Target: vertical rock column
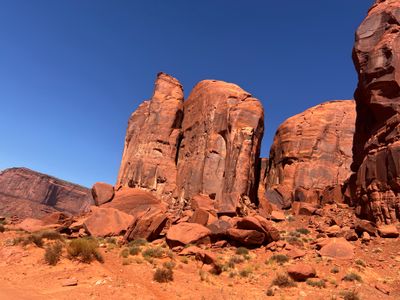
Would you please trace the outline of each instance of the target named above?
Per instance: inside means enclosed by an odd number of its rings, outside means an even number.
[[[195,86],[184,105],[184,117],[182,126],[183,138],[179,151],[176,196],[182,206],[195,196],[199,194],[207,195],[215,201],[215,205],[220,213],[236,213],[245,202],[249,203],[255,201],[257,197],[257,190],[256,165],[258,160],[263,132],[263,109],[261,103],[256,99],[236,85],[220,81],[210,80],[204,80]]]
[[[359,82],[355,95],[357,110],[356,130],[354,138],[353,151],[353,171],[357,172],[356,191],[354,198],[357,208],[357,212],[360,217],[367,218],[378,223],[391,223],[400,219],[400,89],[400,2],[391,0],[381,1],[376,2],[356,32],[356,40],[353,52],[353,58],[359,78]]]
[[[117,188],[125,186],[145,188],[154,192],[161,197],[170,199],[175,188],[177,151],[179,142],[181,138],[181,124],[183,116],[183,89],[178,80],[164,73],[159,73],[156,80],[153,95],[151,99],[142,103],[139,107],[131,116],[129,120],[125,141],[125,145],[117,182]]]

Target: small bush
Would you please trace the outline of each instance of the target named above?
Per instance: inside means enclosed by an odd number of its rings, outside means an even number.
[[[292,287],[296,286],[295,282],[286,274],[277,274],[277,275],[273,280],[271,285],[273,286],[273,285],[284,288],[287,287]]]
[[[163,267],[167,269],[173,269],[176,265],[176,263],[172,261],[168,261],[163,263]]]
[[[181,258],[181,262],[185,264],[188,264],[189,263],[189,259],[188,258],[184,256],[184,257]]]
[[[252,275],[253,271],[251,267],[247,267],[239,271],[239,275],[242,277],[248,277],[251,273]]]
[[[141,248],[137,246],[133,246],[129,248],[129,254],[132,255],[137,255],[141,252]]]
[[[238,255],[234,255],[234,256],[230,258],[227,264],[227,267],[230,268],[234,268],[235,266],[235,264],[243,263],[244,262],[244,258],[243,257]]]
[[[128,248],[124,248],[120,253],[120,256],[124,258],[128,258],[129,254],[130,254],[130,250]]]
[[[84,238],[74,239],[68,246],[67,249],[68,254],[72,258],[80,259],[82,262],[89,263],[94,259],[102,263],[104,261],[102,256],[98,250],[98,246],[96,241],[92,239]]]
[[[276,262],[282,265],[283,264],[289,261],[289,260],[288,256],[287,256],[283,254],[274,254],[270,259],[270,261],[275,262]]]
[[[47,247],[45,252],[44,257],[45,261],[50,265],[56,265],[60,259],[62,252],[62,247],[63,247],[62,243],[58,241],[58,242],[55,243]]]
[[[164,250],[160,247],[156,247],[154,248],[148,248],[144,251],[142,253],[143,257],[154,258],[161,258],[163,255],[164,254]]]
[[[306,228],[299,228],[295,230],[297,231],[296,232],[300,233],[301,234],[306,235],[310,233],[310,231]]]
[[[43,247],[44,242],[43,244],[42,236],[41,234],[35,233],[30,235],[23,241],[23,245],[27,245],[31,243],[35,244],[38,247]]]
[[[62,237],[60,233],[56,231],[45,231],[40,233],[42,238],[43,238],[50,240],[62,240]]]
[[[169,268],[157,268],[154,274],[153,279],[158,282],[161,283],[165,283],[171,281],[173,281],[173,270]]]
[[[364,267],[366,267],[366,263],[361,259],[358,259],[354,262],[358,265]]]
[[[138,247],[146,245],[148,243],[146,239],[140,238],[135,240],[134,240],[128,243],[130,244],[127,245],[132,246],[138,246]]]
[[[340,273],[338,272],[340,271],[339,267],[335,266],[329,271],[334,274]]]
[[[247,248],[243,247],[240,247],[236,249],[236,254],[239,255],[247,255],[249,254],[249,250]]]
[[[361,298],[359,296],[357,291],[353,290],[349,291],[343,291],[340,293],[344,300],[361,300]]]
[[[348,281],[355,281],[362,282],[362,279],[360,275],[356,273],[352,272],[347,274],[343,277],[343,279],[341,280]]]
[[[117,239],[114,237],[107,237],[105,240],[106,243],[116,245],[117,243]]]
[[[324,280],[318,280],[308,279],[307,278],[306,283],[309,285],[313,287],[324,288],[326,288],[326,284]]]
[[[288,232],[288,236],[295,237],[300,237],[301,235],[301,233],[299,231],[295,230],[296,231],[292,231]]]
[[[274,296],[274,294],[275,294],[273,289],[271,288],[270,288],[266,291],[266,295],[270,297]]]
[[[3,233],[5,230],[5,228],[3,224],[0,224],[0,233]]]
[[[290,244],[294,246],[302,247],[304,245],[303,240],[296,236],[290,236],[286,238],[286,241]]]

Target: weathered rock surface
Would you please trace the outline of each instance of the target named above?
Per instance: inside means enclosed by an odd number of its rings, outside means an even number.
[[[92,190],[92,194],[94,201],[97,206],[99,206],[107,202],[111,201],[114,195],[114,187],[111,185],[106,183],[100,182],[98,182],[93,185]]]
[[[320,255],[323,256],[340,259],[352,259],[354,256],[354,246],[345,239],[343,238],[332,238],[334,239],[327,240],[326,239],[325,244],[319,251]]]
[[[36,218],[40,218],[50,213],[59,211],[75,215],[88,211],[90,206],[93,202],[90,189],[68,182],[25,168],[11,168],[0,172],[0,214],[8,216],[17,216],[20,218],[25,218],[29,217]]]
[[[85,220],[83,224],[87,232],[91,235],[96,237],[100,237],[115,236],[125,232],[133,220],[133,216],[130,215],[116,209],[110,208],[93,208],[94,210],[90,217]]]
[[[289,276],[296,281],[304,281],[308,279],[308,278],[312,278],[316,276],[316,271],[314,267],[308,264],[302,263],[298,263],[298,264],[290,266],[287,270]]]
[[[352,159],[352,143],[354,131],[355,113],[355,102],[350,100],[324,102],[286,120],[278,129],[270,152],[268,175],[265,181],[268,200],[280,208],[287,208],[291,201],[301,201],[318,203],[338,201],[342,199],[333,199],[332,194],[324,198],[324,191],[334,188],[339,185],[339,191],[342,184],[351,175],[350,166]]]
[[[238,86],[234,84],[213,80],[204,80],[197,84],[184,104],[184,116],[182,125],[183,137],[180,147],[178,161],[177,194],[179,201],[182,205],[198,194],[205,194],[215,201],[219,212],[224,213],[236,213],[244,202],[255,202],[257,196],[258,180],[256,171],[263,132],[263,108],[260,102]]]
[[[211,231],[207,228],[199,224],[193,223],[188,223],[184,222],[176,225],[171,226],[168,231],[166,235],[166,240],[169,246],[172,247],[181,245],[185,245],[195,243],[210,235]]]
[[[170,197],[175,189],[177,152],[181,135],[181,125],[183,114],[183,100],[184,96],[182,87],[178,80],[164,73],[159,73],[156,80],[153,96],[150,100],[143,102],[135,112],[130,117],[126,134],[124,150],[116,187],[138,187],[145,188],[154,192],[160,196]]]
[[[370,10],[367,17],[358,28],[353,53],[353,59],[359,78],[358,86],[355,95],[357,109],[356,130],[354,138],[353,154],[354,160],[352,170],[357,172],[356,191],[353,199],[357,208],[356,212],[360,217],[369,219],[377,223],[390,223],[400,219],[400,125],[400,79],[399,75],[400,63],[400,1],[377,1]]]

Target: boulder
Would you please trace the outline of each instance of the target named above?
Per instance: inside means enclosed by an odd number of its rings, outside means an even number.
[[[292,205],[292,210],[294,215],[305,215],[310,216],[317,212],[317,208],[314,204],[302,202],[293,202]]]
[[[271,222],[260,216],[248,216],[243,218],[239,218],[236,223],[236,226],[238,229],[253,230],[263,233],[265,239],[263,243],[267,244],[273,241],[275,241],[279,240],[279,232],[274,226]]]
[[[378,227],[378,232],[381,237],[386,238],[395,238],[399,237],[399,232],[396,226],[394,225],[382,225]]]
[[[209,196],[203,195],[196,195],[192,198],[191,203],[191,207],[193,210],[200,209],[210,212],[214,212],[215,210],[215,201],[210,198]]]
[[[308,279],[308,278],[312,278],[316,277],[316,271],[314,267],[308,264],[302,263],[301,263],[294,265],[290,266],[287,270],[288,275],[294,280],[297,281],[304,281]]]
[[[362,235],[363,232],[367,232],[368,234],[372,236],[376,236],[377,230],[377,228],[375,224],[367,220],[357,220],[355,226],[355,231],[356,231],[358,235]]]
[[[263,244],[265,239],[265,234],[259,231],[255,230],[251,230],[239,229],[231,228],[227,230],[227,234],[229,238],[237,242],[241,245],[246,246],[259,246]]]
[[[199,224],[193,223],[179,223],[171,226],[167,232],[166,237],[167,244],[172,248],[176,246],[182,245],[193,244],[202,240],[210,235],[211,231],[207,228]]]
[[[90,189],[44,174],[25,168],[12,168],[0,171],[0,214],[6,216],[16,216],[20,218],[41,218],[49,214],[56,212],[63,212],[69,215],[77,215],[89,211],[90,206],[93,202]]]
[[[209,214],[208,212],[204,210],[199,208],[200,209],[196,209],[193,214],[190,218],[189,221],[191,223],[195,223],[200,224],[204,226],[206,226],[208,222],[209,218]]]
[[[284,215],[283,211],[277,211],[275,210],[271,212],[271,217],[270,215],[272,221],[279,222],[284,221],[286,220],[285,213]]]
[[[132,115],[129,120],[125,140],[125,144],[120,168],[116,185],[118,190],[121,187],[142,188],[147,189],[152,191],[160,197],[170,199],[173,192],[176,186],[176,161],[177,153],[182,133],[181,128],[181,124],[183,116],[183,102],[184,96],[182,87],[178,80],[164,73],[159,73],[156,80],[153,95],[150,100],[144,101]]]
[[[345,239],[343,238],[333,238],[328,241],[319,251],[320,256],[325,256],[338,259],[352,259],[354,256],[354,246]]]
[[[116,236],[126,232],[127,229],[133,220],[133,216],[113,208],[96,208],[90,216],[85,220],[83,225],[85,229],[91,236],[98,237]]]
[[[208,225],[207,227],[211,232],[211,234],[210,234],[212,238],[217,239],[225,238],[225,237],[227,234],[227,230],[232,227],[231,223],[228,222],[223,220],[216,220],[216,221]]]
[[[128,242],[134,240],[141,238],[146,240],[151,241],[155,240],[160,237],[160,235],[164,228],[168,220],[167,216],[163,212],[159,211],[150,210],[141,216],[134,218],[132,222],[129,226],[124,236],[124,240]]]
[[[106,183],[100,182],[98,182],[93,185],[92,190],[91,190],[95,205],[99,206],[107,202],[111,201],[114,195],[114,187],[111,185]]]
[[[356,129],[354,137],[352,170],[357,173],[355,187],[355,192],[352,196],[359,217],[371,220],[378,225],[394,223],[400,217],[400,140],[400,105],[400,79],[398,75],[400,67],[400,12],[400,1],[376,1],[373,7],[368,11],[368,15],[356,31],[353,53],[353,59],[358,75],[358,86],[354,94],[357,108]]]
[[[177,186],[176,196],[182,205],[198,194],[207,195],[215,201],[215,206],[220,214],[236,214],[237,210],[241,208],[244,202],[255,202],[257,197],[257,179],[256,166],[257,166],[264,126],[263,115],[263,108],[261,102],[235,84],[214,80],[204,80],[197,84],[191,92],[184,104],[184,116],[182,124],[183,138],[180,144],[178,159]]]
[[[351,173],[350,167],[352,160],[352,148],[356,114],[354,100],[341,100],[322,103],[288,119],[280,125],[276,133],[270,152],[268,175],[265,182],[267,194],[273,204],[287,208],[289,202],[298,201],[319,204],[325,201],[342,201],[340,192],[338,195],[335,191],[339,190]]]

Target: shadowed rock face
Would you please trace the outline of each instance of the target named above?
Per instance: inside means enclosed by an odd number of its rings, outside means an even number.
[[[286,207],[294,200],[298,201],[315,202],[340,200],[327,191],[337,188],[340,194],[340,187],[351,174],[350,167],[352,159],[352,147],[354,131],[355,113],[355,102],[350,100],[328,102],[318,105],[288,119],[278,128],[270,153],[268,175],[265,180],[268,199],[273,202],[275,198],[281,198],[276,205]]]
[[[182,87],[177,80],[161,72],[157,77],[154,95],[151,100],[143,103],[132,115],[129,121],[123,156],[117,183],[117,188],[125,186],[142,188],[150,190],[164,198],[175,208],[190,206],[190,200],[195,196],[200,194],[211,199],[220,212],[235,213],[242,202],[256,201],[258,180],[256,171],[263,131],[263,109],[261,103],[237,85],[213,80],[205,80],[196,85],[184,104]]]
[[[17,216],[21,218],[29,217],[40,218],[49,213],[59,211],[76,215],[88,211],[89,207],[93,202],[90,189],[43,174],[24,168],[12,168],[4,170],[0,174],[0,213],[9,216]]]
[[[356,131],[354,139],[353,152],[354,162],[352,166],[353,171],[357,172],[356,193],[353,197],[356,205],[358,215],[379,223],[390,223],[400,218],[400,204],[399,200],[400,186],[400,86],[400,2],[387,0],[376,2],[356,32],[356,40],[353,52],[353,58],[359,77],[359,81],[355,96],[357,107]]]
[[[178,80],[164,73],[159,73],[156,80],[154,91],[152,98],[148,101],[143,102],[135,112],[130,117],[126,134],[124,150],[116,187],[138,187],[148,189],[154,191],[157,195],[170,197],[175,188],[176,170],[176,161],[178,145],[181,134],[181,126],[183,106],[183,90]]]
[[[246,196],[251,201],[257,198],[256,165],[258,160],[263,131],[263,109],[260,102],[238,86],[230,83],[212,80],[205,80],[196,85],[184,105],[183,136],[179,151],[177,184],[178,188],[178,196],[180,200],[184,199],[189,200],[197,194],[204,194],[215,200],[218,211],[226,213],[234,213]]]

